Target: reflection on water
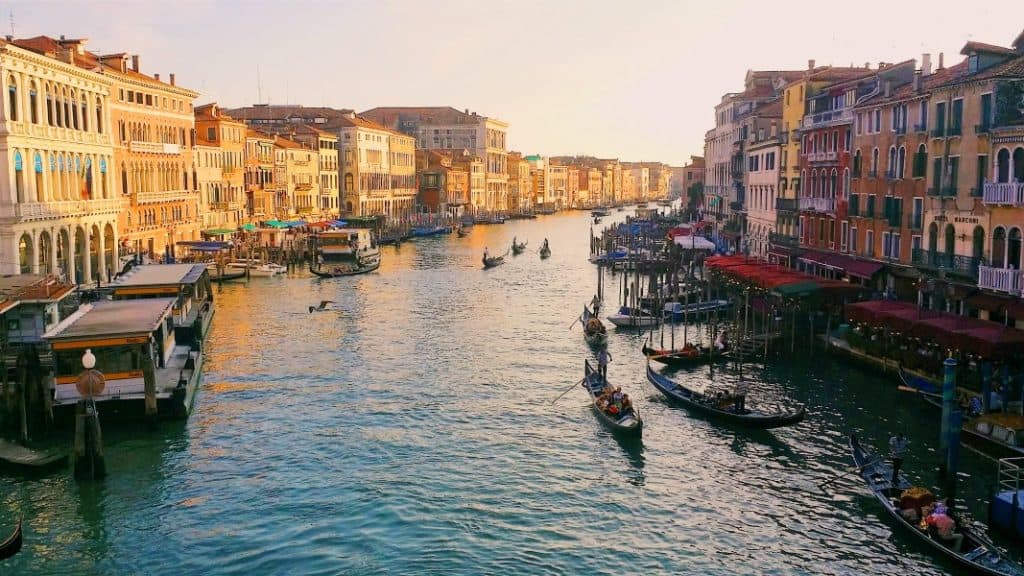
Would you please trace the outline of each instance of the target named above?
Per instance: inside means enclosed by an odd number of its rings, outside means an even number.
[[[386,248],[379,272],[350,278],[312,279],[305,272],[220,286],[202,392],[189,422],[146,430],[104,429],[110,477],[98,486],[77,486],[65,474],[33,479],[0,478],[0,529],[25,513],[25,552],[0,565],[3,574],[550,574],[607,573],[627,564],[631,572],[705,574],[943,574],[948,568],[890,529],[877,505],[851,474],[822,490],[816,485],[850,466],[845,434],[856,431],[867,445],[881,448],[892,431],[903,430],[915,441],[907,471],[932,484],[936,414],[896,391],[894,383],[798,350],[793,361],[767,368],[754,364],[703,367],[671,373],[693,386],[742,378],[752,383],[752,402],[806,403],[810,415],[798,427],[759,432],[727,428],[668,404],[646,381],[640,347],[651,334],[620,330],[611,335],[609,377],[633,397],[646,423],[642,442],[617,438],[600,426],[579,386],[552,405],[551,401],[582,375],[582,359],[591,354],[573,320],[595,290],[596,272],[586,261],[590,220],[580,213],[474,228],[466,238],[435,237]],[[966,476],[960,488],[980,518],[993,465],[965,452],[962,469],[985,472]],[[536,247],[548,236],[554,254],[543,262],[532,249],[493,270],[480,269],[482,249],[504,253],[514,235]],[[337,311],[308,313],[320,300],[333,300]],[[611,276],[605,291],[613,301],[619,277]],[[655,330],[652,339],[669,344],[674,335]]]

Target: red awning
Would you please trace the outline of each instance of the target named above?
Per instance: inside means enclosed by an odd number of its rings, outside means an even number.
[[[965,299],[965,303],[972,308],[997,313],[1005,312],[1010,316],[1014,318],[1024,318],[1024,304],[1019,299],[999,296],[993,294],[983,293],[977,293]]]
[[[808,251],[801,255],[799,259],[809,263],[813,263],[831,268],[840,270],[851,276],[870,280],[884,265],[878,262],[861,260],[840,254],[816,251]]]

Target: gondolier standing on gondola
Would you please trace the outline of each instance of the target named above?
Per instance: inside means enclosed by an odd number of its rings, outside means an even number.
[[[489,259],[489,248],[485,247],[483,255],[483,263],[486,265]]]
[[[907,453],[910,442],[901,431],[889,439],[890,454],[893,470],[891,482],[893,488],[898,487],[898,476],[904,459]]]
[[[596,293],[592,299],[590,304],[594,315],[598,315],[600,307],[601,301]]]
[[[607,365],[612,359],[612,357],[608,351],[602,348],[597,354],[597,358],[599,369],[599,373],[603,381],[607,383],[606,373],[607,375]]]

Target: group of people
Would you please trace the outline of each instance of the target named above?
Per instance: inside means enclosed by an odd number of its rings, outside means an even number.
[[[706,402],[721,410],[730,410],[737,413],[743,413],[745,410],[745,401],[749,388],[746,383],[742,382],[730,390],[724,390],[720,389],[710,392],[705,395]]]
[[[604,325],[598,317],[592,316],[587,322],[585,328],[586,334],[591,335],[601,333],[605,333],[606,329]]]
[[[632,405],[628,395],[622,392],[620,387],[611,388],[611,386],[605,386],[601,393],[596,400],[597,406],[604,412],[613,417],[619,417],[626,414],[632,410]]]
[[[964,536],[957,532],[957,526],[956,521],[950,513],[949,506],[944,502],[940,501],[923,505],[919,507],[914,504],[913,499],[905,497],[910,493],[918,489],[912,488],[903,492],[899,504],[900,514],[903,518],[919,527],[922,531],[926,531],[934,538],[938,539],[948,546],[955,552],[961,552]]]

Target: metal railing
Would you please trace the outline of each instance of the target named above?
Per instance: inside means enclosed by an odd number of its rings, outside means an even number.
[[[913,250],[912,257],[913,266],[929,269],[943,271],[952,274],[977,279],[979,274],[979,267],[984,263],[983,259],[973,257],[928,250],[919,248]]]
[[[799,209],[802,210],[812,211],[826,213],[835,213],[835,198],[806,197],[798,198],[799,202]]]
[[[853,120],[853,114],[851,109],[841,109],[822,112],[816,114],[805,116],[802,121],[802,128],[809,128],[836,123],[849,122]]]
[[[794,212],[798,211],[799,207],[797,199],[793,198],[776,198],[776,202],[775,207],[776,211],[783,211]]]
[[[998,205],[1019,206],[1024,205],[1024,183],[1009,183],[993,182],[985,181],[983,187],[982,197],[984,203],[990,205]]]
[[[771,244],[778,246],[792,247],[794,248],[799,246],[799,238],[797,237],[774,232],[769,232],[769,240]]]

